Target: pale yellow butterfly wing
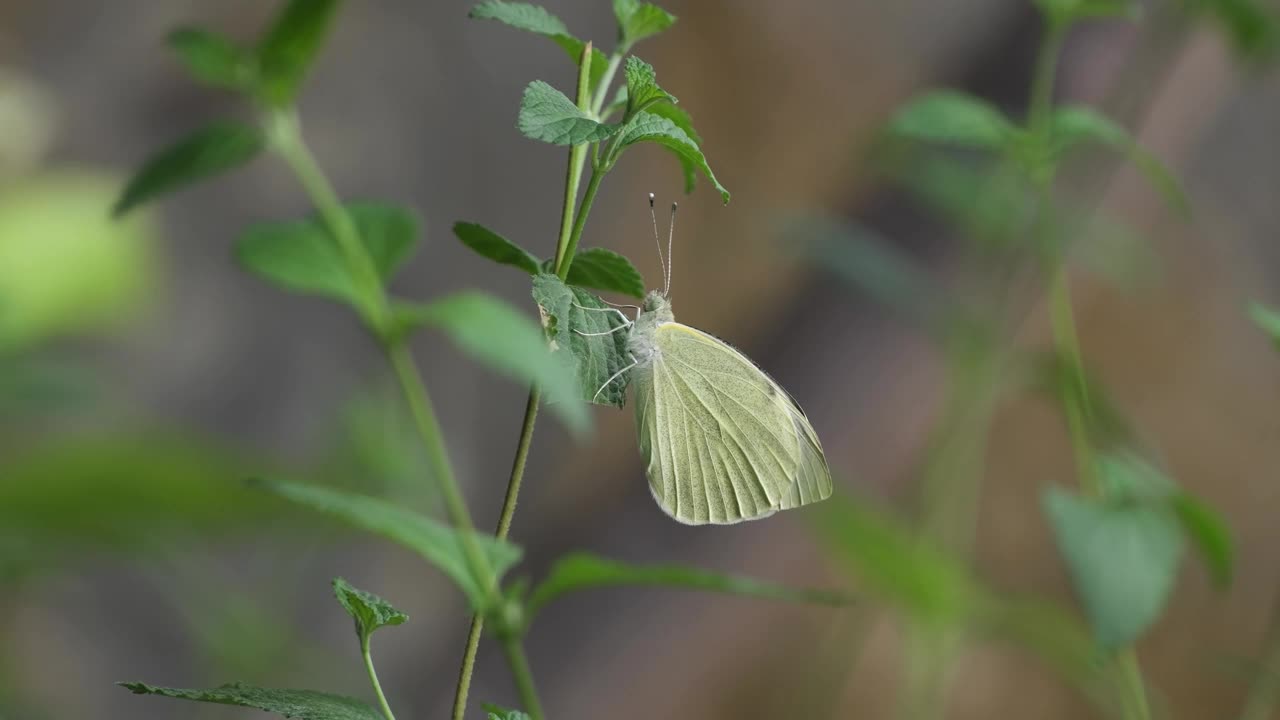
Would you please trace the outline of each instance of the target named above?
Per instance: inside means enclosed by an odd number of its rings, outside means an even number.
[[[652,494],[666,513],[686,524],[725,524],[765,517],[775,512],[815,502],[831,496],[832,480],[817,435],[801,410],[783,389],[737,350],[708,334],[671,321],[658,326],[653,335],[654,357],[633,375],[638,435]]]

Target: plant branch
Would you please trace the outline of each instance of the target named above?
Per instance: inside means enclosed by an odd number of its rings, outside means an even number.
[[[378,701],[379,707],[386,720],[395,720],[394,716],[387,701],[379,681],[371,656],[369,635],[365,634],[361,639],[361,651],[365,666]]]
[[[591,186],[599,187],[595,172],[581,208],[575,208],[589,144],[584,143],[571,147],[568,158],[564,198],[555,257],[555,271],[564,280],[573,261],[578,238],[595,194]],[[535,428],[541,393],[535,385],[530,390],[505,495],[495,534],[499,540],[508,536],[515,512]],[[453,720],[463,720],[471,677],[485,621],[484,613],[476,613],[471,620],[463,656],[452,715]],[[516,656],[508,648],[507,657],[523,699],[527,690],[533,703],[526,697],[524,709],[536,718],[541,718],[541,709],[519,636],[504,640],[504,646],[515,643],[519,652]],[[593,45],[589,42],[585,45],[579,68],[577,87],[577,105],[585,111],[591,105],[590,72]],[[605,73],[598,94],[602,99],[621,58],[615,55]],[[517,668],[516,660],[523,662],[522,670]]]
[[[444,501],[445,510],[452,524],[459,531],[464,558],[471,573],[485,593],[488,604],[495,604],[499,594],[494,574],[476,539],[473,522],[454,474],[441,429],[427,390],[402,335],[389,332],[389,301],[372,260],[362,243],[355,225],[341,204],[336,193],[303,140],[295,113],[291,111],[273,111],[268,117],[267,130],[273,147],[293,171],[335,239],[359,287],[362,316],[382,342],[385,353],[399,382],[425,450],[430,471]],[[469,646],[459,680],[454,718],[461,718],[460,706],[464,710],[475,650]]]
[[[544,715],[534,681],[522,642],[518,636],[511,635],[503,638],[502,645],[514,678],[520,698],[523,711],[529,714],[532,720],[543,720]]]
[[[1071,366],[1072,391],[1066,394],[1065,411],[1081,488],[1087,495],[1098,496],[1104,491],[1096,476],[1095,454],[1089,430],[1091,411],[1078,334],[1070,294],[1066,252],[1064,248],[1054,259],[1051,275],[1050,302],[1051,325],[1055,349]],[[1052,141],[1052,97],[1058,62],[1068,25],[1051,18],[1045,40],[1038,54],[1028,118],[1029,127],[1040,146],[1040,158],[1049,164],[1050,172],[1037,174],[1036,180],[1040,197],[1036,223],[1036,237],[1041,237],[1046,228],[1052,195],[1054,161],[1050,156]],[[1119,652],[1113,660],[1120,674],[1120,688],[1125,717],[1131,720],[1150,720],[1150,710],[1142,671],[1135,650],[1131,646]]]

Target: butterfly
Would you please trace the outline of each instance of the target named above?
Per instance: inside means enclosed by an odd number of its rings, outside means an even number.
[[[632,319],[611,307],[625,319],[616,330],[626,331],[630,363],[602,385],[601,391],[628,372],[630,376],[640,453],[645,460],[650,489],[661,510],[682,524],[728,524],[767,517],[775,512],[818,502],[830,496],[834,486],[818,436],[798,404],[784,389],[742,353],[716,337],[675,321],[669,297],[672,232],[665,261],[658,249],[666,280],[663,292],[650,291]],[[676,205],[672,205],[672,231]]]

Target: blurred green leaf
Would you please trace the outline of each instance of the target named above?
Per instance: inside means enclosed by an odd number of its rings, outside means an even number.
[[[541,388],[550,406],[573,432],[581,433],[589,429],[589,414],[581,401],[572,369],[551,354],[546,339],[535,322],[504,302],[480,292],[461,292],[433,302],[420,304],[398,303],[394,309],[398,325],[405,330],[427,325],[443,331],[466,353],[497,371],[518,380]]]
[[[598,290],[615,292],[637,298],[643,298],[646,290],[642,276],[624,255],[602,248],[588,248],[576,251],[567,279],[570,285]]]
[[[506,2],[502,0],[488,0],[477,5],[470,11],[469,16],[474,19],[491,19],[521,30],[548,37],[564,50],[575,65],[579,65],[583,54],[585,43],[571,34],[561,20],[540,6],[521,2]],[[601,51],[593,47],[590,80],[592,87],[598,85],[607,67],[609,60]]]
[[[528,85],[523,96],[517,124],[522,134],[532,139],[558,145],[574,145],[605,140],[620,131],[620,126],[600,123],[561,92],[543,81],[537,80]]]
[[[116,683],[138,695],[153,695],[191,701],[248,707],[300,720],[384,720],[380,713],[362,701],[348,697],[308,690],[269,689],[234,683],[210,689],[180,689],[154,686],[139,682]]]
[[[1091,443],[1100,448],[1120,447],[1130,444],[1135,440],[1135,433],[1125,414],[1116,406],[1104,384],[1086,370],[1078,367],[1074,359],[1061,352],[1047,351],[1033,354],[1028,357],[1029,380],[1031,389],[1052,399],[1063,412],[1069,407],[1086,408],[1085,429],[1089,434]],[[1078,379],[1083,375],[1083,383]]]
[[[251,485],[316,511],[328,514],[354,526],[398,543],[418,554],[449,577],[467,597],[473,609],[479,612],[484,611],[487,595],[481,580],[473,576],[466,561],[460,532],[386,500],[319,487],[266,480],[253,480]],[[490,536],[476,533],[475,537],[497,579],[519,561],[522,552],[518,547]]]
[[[251,89],[256,81],[256,60],[251,53],[240,47],[223,35],[199,28],[181,28],[170,33],[167,39],[169,45],[179,57],[193,77],[209,85],[239,91]]]
[[[613,0],[613,6],[619,29],[619,52],[625,53],[639,41],[665,31],[675,23],[676,17],[656,5],[635,0]]]
[[[53,358],[0,355],[0,420],[22,417],[28,420],[47,414],[57,413],[84,404],[96,396],[100,388],[88,368],[78,366]]]
[[[796,248],[820,267],[833,273],[874,300],[903,313],[910,319],[925,325],[931,325],[939,312],[951,303],[937,283],[891,242],[869,227],[852,221],[815,214],[788,219],[782,226],[779,234],[787,247]]]
[[[612,587],[664,587],[747,596],[791,602],[809,603],[841,607],[854,604],[853,597],[834,591],[791,588],[783,585],[696,568],[676,565],[633,565],[585,553],[573,553],[559,559],[552,567],[547,577],[534,590],[527,603],[527,614],[531,618],[544,606],[563,595],[584,590]]]
[[[1001,149],[1016,129],[1002,112],[985,101],[967,94],[948,90],[939,90],[926,93],[912,100],[895,114],[888,127],[889,132],[897,136],[913,140],[988,149]]]
[[[237,259],[246,270],[288,291],[325,296],[360,308],[365,299],[338,242],[321,218],[313,217],[302,221],[258,224],[248,229],[239,241],[236,250]],[[395,206],[372,204],[351,204],[345,208],[381,280],[387,283],[412,253],[420,237],[418,221],[412,212]]]
[[[1098,641],[1105,647],[1113,649],[1129,646],[1157,620],[1164,607],[1176,577],[1183,549],[1183,540],[1176,516],[1164,507],[1087,499],[1052,486],[1043,497],[1043,504],[1054,531],[1059,549],[1063,555]]]
[[[375,631],[383,627],[400,625],[408,620],[408,616],[392,606],[382,598],[354,587],[342,578],[335,578],[332,582],[333,590],[338,601],[354,620],[356,632],[362,643]]]
[[[818,532],[835,559],[846,564],[852,573],[864,582],[868,590],[879,594],[889,603],[920,621],[943,627],[958,623],[971,611],[978,592],[966,569],[957,561],[919,537],[909,529],[883,512],[874,510],[857,500],[837,496],[818,506],[813,514]]]
[[[135,174],[126,186],[113,209],[113,214],[118,217],[140,205],[163,195],[245,164],[263,150],[265,140],[260,130],[253,126],[230,121],[219,121],[203,128],[151,156]]]
[[[1172,497],[1172,505],[1185,533],[1199,552],[1213,582],[1220,590],[1231,586],[1234,573],[1234,546],[1229,526],[1215,510],[1188,493],[1182,492]]]
[[[1280,19],[1273,4],[1269,5],[1253,0],[1183,0],[1189,10],[1209,16],[1219,24],[1238,56],[1246,60],[1267,61],[1273,59],[1280,44]]]
[[[1102,454],[1097,458],[1098,475],[1105,497],[1115,501],[1143,504],[1164,511],[1171,510],[1176,516],[1185,535],[1198,550],[1215,584],[1220,588],[1229,586],[1232,574],[1234,553],[1229,528],[1216,511],[1185,490],[1180,489],[1175,481],[1159,468],[1136,453],[1129,451],[1116,451]]]
[[[593,403],[623,407],[629,375],[614,376],[630,363],[626,345],[627,331],[617,329],[624,324],[624,317],[604,304],[600,299],[588,291],[566,285],[555,275],[545,273],[534,276],[532,294],[540,309],[543,327],[554,354],[575,370],[578,397]]]
[[[1125,155],[1145,176],[1150,184],[1162,195],[1172,208],[1184,214],[1190,213],[1190,204],[1178,180],[1155,156],[1142,149],[1124,128],[1096,110],[1085,106],[1063,106],[1055,110],[1051,121],[1053,150],[1056,158],[1080,143],[1094,142],[1108,147]]]
[[[626,59],[625,74],[627,93],[627,116],[629,117],[640,111],[663,103],[674,104],[678,101],[656,83],[656,73],[651,65],[635,56],[630,56]]]
[[[730,193],[719,182],[708,164],[698,143],[671,119],[648,111],[642,111],[637,113],[629,120],[617,141],[620,147],[626,147],[645,142],[652,142],[663,146],[694,166],[716,187],[726,205],[730,199]]]
[[[1249,314],[1255,325],[1267,335],[1276,349],[1280,351],[1280,313],[1260,303],[1254,302],[1249,309]]]
[[[487,720],[531,720],[529,715],[520,711],[508,709],[489,703],[484,703],[483,708],[487,714]]]
[[[163,431],[91,437],[60,436],[9,451],[0,464],[0,564],[21,564],[34,571],[84,559],[86,553],[106,551],[150,552],[179,538],[226,536],[253,530],[280,511],[281,503],[247,491],[236,480],[254,463],[209,443]]]
[[[480,255],[501,264],[516,267],[531,275],[540,272],[540,260],[528,251],[497,233],[476,223],[458,222],[453,225],[453,231],[460,241]]]
[[[1140,8],[1133,0],[1034,0],[1052,22],[1064,26],[1081,20],[1101,18],[1124,18],[1135,19],[1139,16]]]
[[[259,70],[259,88],[266,101],[277,107],[285,107],[293,102],[307,74],[327,35],[340,4],[339,0],[289,0],[262,40],[257,51]]]
[[[0,353],[27,350],[50,339],[76,334],[102,333],[117,330],[140,315],[157,283],[159,264],[156,252],[158,233],[150,213],[137,213],[122,221],[112,222],[109,211],[120,187],[117,175],[77,170],[31,174],[5,184],[0,194]]]

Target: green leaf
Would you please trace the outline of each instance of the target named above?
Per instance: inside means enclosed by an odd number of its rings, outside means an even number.
[[[1155,156],[1142,149],[1125,129],[1106,116],[1087,106],[1065,106],[1055,110],[1052,120],[1052,137],[1054,157],[1058,157],[1076,145],[1087,142],[1094,142],[1125,154],[1146,177],[1148,181],[1165,199],[1170,206],[1181,213],[1189,213],[1190,204],[1177,179]]]
[[[489,703],[484,703],[482,706],[488,716],[487,720],[532,720],[528,714],[521,711],[508,709]]]
[[[633,565],[585,553],[574,553],[558,559],[548,575],[534,590],[528,601],[528,614],[531,618],[544,606],[563,595],[584,590],[612,587],[667,587],[754,597],[792,602],[809,603],[841,607],[853,604],[853,599],[842,593],[826,590],[797,589],[773,583],[696,568],[674,565]]]
[[[1234,547],[1229,527],[1223,518],[1212,508],[1188,493],[1182,492],[1172,497],[1172,505],[1184,532],[1199,552],[1216,586],[1222,590],[1231,585],[1234,572]]]
[[[138,206],[157,197],[247,163],[264,148],[265,141],[261,132],[253,126],[225,121],[208,125],[150,157],[131,179],[113,208],[113,214],[118,217]]]
[[[246,90],[254,85],[256,78],[255,58],[246,50],[238,46],[225,36],[199,28],[180,28],[169,35],[167,41],[183,62],[193,77],[211,86],[235,90]]]
[[[689,113],[679,106],[667,103],[659,103],[649,107],[646,112],[668,120],[681,130],[700,148],[703,140],[693,127]],[[680,163],[685,182],[685,194],[692,193],[695,188],[698,164],[688,156],[679,152],[672,151]]]
[[[793,218],[785,222],[779,234],[788,248],[797,248],[818,266],[833,273],[871,298],[905,314],[911,319],[926,325],[932,324],[937,313],[942,309],[953,305],[956,301],[946,295],[946,291],[889,240],[880,236],[874,229],[839,218],[813,215]]]
[[[1097,460],[1098,474],[1105,496],[1114,501],[1136,503],[1175,513],[1185,535],[1199,551],[1213,581],[1221,588],[1230,584],[1233,568],[1233,548],[1229,530],[1224,520],[1210,507],[1189,493],[1180,489],[1174,481],[1160,469],[1135,453],[1127,451],[1104,453]]]
[[[624,325],[624,317],[588,291],[566,285],[555,275],[544,273],[534,276],[532,294],[541,311],[543,328],[553,350],[553,354],[575,370],[578,397],[594,403],[622,407],[625,402],[625,392],[629,379],[628,373],[615,377],[630,361],[626,343],[627,331],[616,329]]]
[[[833,497],[815,509],[813,516],[820,536],[835,558],[848,566],[851,572],[865,583],[868,590],[875,592],[919,621],[942,627],[953,625],[963,620],[973,609],[978,590],[965,567],[943,551],[924,541],[899,521],[856,500],[843,497]]]
[[[676,104],[678,100],[657,85],[655,72],[652,66],[635,56],[629,56],[626,61],[625,73],[627,92],[627,116],[631,117],[637,112],[662,103]]]
[[[1053,23],[1063,26],[1082,20],[1105,18],[1121,18],[1136,19],[1142,10],[1131,0],[1034,0]]]
[[[292,292],[321,295],[362,308],[366,299],[337,241],[324,221],[317,216],[302,221],[258,224],[245,231],[236,248],[237,259],[244,268],[273,284]],[[419,239],[419,222],[411,211],[394,206],[375,204],[350,204],[346,210],[382,282],[387,283],[411,254]]]
[[[585,42],[572,35],[561,20],[542,7],[528,3],[497,0],[488,0],[473,7],[468,16],[474,19],[492,19],[518,29],[548,37],[564,50],[575,65],[579,65],[584,52]],[[608,65],[608,58],[600,51],[593,47],[590,81],[593,88],[599,83]]]
[[[619,29],[619,51],[625,53],[639,41],[665,31],[675,23],[676,17],[656,5],[635,0],[613,0],[613,6]]]
[[[408,620],[408,616],[378,596],[356,588],[342,578],[335,578],[332,582],[333,590],[338,601],[354,620],[356,632],[362,642],[378,629],[383,627],[400,625]]]
[[[474,611],[481,612],[486,609],[487,594],[482,579],[474,578],[466,560],[461,532],[386,500],[319,487],[267,480],[252,480],[250,485],[309,508],[335,517],[348,524],[391,540],[415,552],[450,578],[467,597]],[[519,561],[522,552],[518,547],[490,536],[476,533],[475,538],[497,579]]]
[[[306,75],[325,39],[340,4],[339,0],[290,0],[258,46],[259,87],[264,99],[276,107],[288,106],[293,102]]]
[[[573,145],[604,140],[620,131],[620,125],[602,124],[581,109],[565,95],[540,79],[529,84],[524,93],[518,118],[518,129],[528,138],[558,145]]]
[[[1276,349],[1280,351],[1280,313],[1260,303],[1255,302],[1250,305],[1249,314],[1255,325],[1267,335]]]
[[[1254,0],[1184,0],[1183,4],[1193,12],[1209,16],[1216,21],[1228,38],[1238,56],[1245,60],[1264,61],[1273,59],[1280,44],[1280,19],[1277,15],[1273,4],[1269,6]]]
[[[625,256],[603,248],[580,249],[575,255],[567,279],[570,285],[604,291],[615,292],[639,299],[644,297],[646,289],[642,276]]]
[[[183,689],[154,686],[139,682],[117,683],[135,694],[160,696],[191,701],[247,707],[301,720],[383,720],[380,713],[362,701],[354,698],[308,690],[270,689],[235,683],[209,689]]]
[[[501,264],[516,267],[531,275],[540,272],[540,262],[538,258],[520,246],[495,232],[476,223],[458,222],[453,225],[453,231],[460,241],[480,255]]]
[[[462,292],[439,300],[423,304],[399,303],[394,310],[400,327],[406,330],[425,325],[442,330],[467,353],[496,371],[541,388],[551,407],[572,431],[580,433],[589,429],[589,413],[581,401],[572,369],[549,352],[546,339],[536,323],[504,302],[480,292]]]
[[[896,113],[888,128],[892,134],[912,140],[987,149],[1000,149],[1015,132],[1014,126],[1000,110],[978,98],[957,91],[940,90],[930,92],[914,99]]]
[[[1065,560],[1098,642],[1110,649],[1128,646],[1156,621],[1163,609],[1176,578],[1183,547],[1183,540],[1177,517],[1167,507],[1086,499],[1052,486],[1042,500],[1053,529],[1059,549]]]
[[[720,193],[725,205],[730,201],[730,194],[718,181],[708,164],[697,142],[669,118],[647,111],[637,112],[627,124],[617,142],[622,148],[643,142],[653,142],[664,146],[701,171]]]
[[[0,564],[29,574],[81,564],[88,555],[119,551],[141,556],[192,539],[210,542],[243,535],[263,526],[281,511],[281,502],[246,491],[236,479],[263,463],[200,439],[158,429],[82,437],[57,433],[40,442],[28,442],[7,449],[0,470]]]
[[[1052,399],[1063,412],[1070,407],[1088,408],[1088,413],[1084,419],[1086,432],[1090,435],[1090,442],[1102,448],[1122,446],[1134,441],[1135,433],[1128,420],[1112,399],[1105,385],[1086,370],[1079,368],[1073,358],[1062,352],[1048,351],[1028,357],[1031,389]],[[1108,472],[1104,466],[1099,472]]]

